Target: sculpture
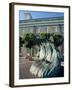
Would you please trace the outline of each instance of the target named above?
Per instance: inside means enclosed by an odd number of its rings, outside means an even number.
[[[42,42],[40,46],[40,51],[37,53],[39,53],[39,57],[38,60],[34,61],[34,62],[31,66],[30,71],[33,75],[41,78],[52,77],[57,77],[59,74],[60,73],[61,61],[63,58],[63,56],[55,46],[54,43],[53,43],[49,41],[45,41],[47,42]]]

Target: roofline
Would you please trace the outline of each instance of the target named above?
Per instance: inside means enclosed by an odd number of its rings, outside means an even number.
[[[56,19],[57,20],[58,19],[62,19],[60,18],[64,19],[64,16],[60,16],[62,17],[52,17],[48,18],[50,17],[46,18],[39,18],[35,19],[23,20],[19,20],[20,23],[24,21],[25,22],[36,21],[34,20],[39,21],[46,20],[46,22],[49,18],[49,21],[53,19],[53,20]]]

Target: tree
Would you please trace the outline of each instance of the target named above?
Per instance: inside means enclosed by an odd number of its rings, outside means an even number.
[[[25,39],[26,47],[30,49],[31,53],[30,51],[30,55],[32,55],[32,48],[35,44],[36,41],[35,40],[36,38],[34,34],[32,33],[28,33],[25,35]]]
[[[62,35],[58,33],[54,33],[53,35],[54,41],[55,46],[57,47],[61,45],[63,43],[64,39],[63,35]]]

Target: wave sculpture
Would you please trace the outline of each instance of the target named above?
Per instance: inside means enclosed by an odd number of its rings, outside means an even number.
[[[60,50],[57,50],[53,43],[49,42],[43,42],[42,44],[41,42],[40,48],[39,46],[40,50],[38,53],[39,53],[39,57],[38,60],[34,61],[32,65],[31,64],[30,72],[31,74],[37,77],[43,78],[52,77],[57,77],[60,71],[61,61],[63,59],[63,55],[58,51]]]

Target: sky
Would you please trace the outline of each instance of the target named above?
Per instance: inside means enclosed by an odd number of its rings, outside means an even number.
[[[32,19],[43,18],[55,17],[64,16],[64,13],[62,12],[63,13],[59,12],[61,13],[57,12],[47,12],[35,11],[28,11],[31,13]],[[19,13],[19,20],[25,20],[25,13],[24,15],[25,11],[24,10],[20,10]]]

